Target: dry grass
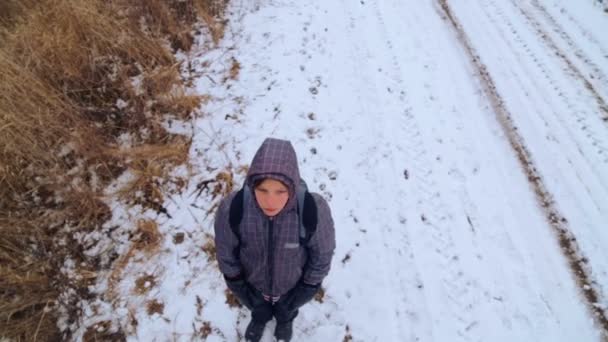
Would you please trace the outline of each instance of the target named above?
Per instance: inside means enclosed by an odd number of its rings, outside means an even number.
[[[168,37],[173,49],[189,50],[193,42],[193,30],[192,26],[197,20],[201,20],[209,31],[216,45],[223,36],[225,23],[221,18],[223,17],[226,1],[208,0],[188,0],[184,1],[170,0],[118,0],[117,3],[124,7],[130,8],[136,10],[130,12],[137,14],[137,19],[143,17],[145,22],[145,27],[150,34],[157,37]]]
[[[209,234],[204,234],[206,235],[205,239],[206,239],[205,243],[202,248],[202,249],[205,253],[207,255],[207,259],[210,263],[216,261],[217,256],[216,255],[216,248],[214,238]]]
[[[210,32],[213,42],[217,45],[223,36],[224,34],[224,28],[225,24],[217,21],[215,17],[209,12],[205,11],[201,11],[201,18],[205,23]]]
[[[209,321],[204,321],[203,324],[199,330],[199,333],[202,339],[203,337],[204,341],[213,331],[213,330]]]
[[[132,168],[137,180],[122,192],[127,197],[139,191],[145,194],[144,204],[153,207],[162,201],[159,180],[170,167],[186,160],[190,142],[166,132],[161,124],[163,114],[187,119],[206,99],[188,94],[177,63],[169,47],[186,50],[192,45],[197,20],[207,23],[216,44],[223,32],[222,14],[226,2],[218,0],[97,0],[85,1],[63,0],[0,0],[0,168],[0,336],[18,341],[67,339],[56,328],[56,309],[59,305],[68,306],[71,316],[77,317],[78,312],[67,303],[57,303],[58,295],[70,287],[82,297],[88,296],[86,287],[94,281],[101,266],[97,260],[85,257],[82,248],[66,230],[89,231],[98,229],[112,214],[101,199],[101,191],[108,182],[128,168]],[[132,250],[115,263],[116,279],[136,249],[153,252],[161,242],[157,227],[151,222],[140,222]],[[66,259],[76,259],[78,280],[70,278],[58,271]],[[116,148],[116,139],[122,132],[134,136],[134,147],[128,151]],[[100,336],[95,330],[88,330],[84,340],[93,340]],[[141,81],[139,85],[134,84],[135,77]]]
[[[27,9],[27,8],[32,6],[35,2],[35,0],[4,0],[0,2],[0,34],[4,34],[3,30],[12,28],[14,26],[16,18],[20,18]]]
[[[216,177],[216,185],[213,190],[212,193],[214,197],[219,196],[225,196],[229,194],[233,191],[234,187],[234,176],[232,172],[224,171],[218,173]]]
[[[16,63],[13,57],[9,56],[5,51],[0,50],[0,114],[0,147],[0,197],[3,205],[19,206],[28,201],[27,196],[35,195],[27,192],[32,175],[39,169],[46,170],[54,168],[68,169],[69,165],[55,154],[49,153],[70,141],[83,142],[75,137],[75,132],[82,128],[84,132],[87,127],[80,127],[76,112],[69,101],[47,84],[41,81],[26,68]]]
[[[315,295],[313,299],[320,303],[323,303],[325,298],[325,290],[322,286]]]
[[[230,79],[235,80],[238,78],[240,71],[240,67],[241,69],[240,63],[234,58],[232,58],[232,62],[228,77]]]
[[[145,275],[140,277],[136,280],[135,285],[134,292],[139,295],[141,295],[145,294],[152,288],[156,285],[156,279],[154,275],[147,274]]]
[[[7,37],[7,47],[22,66],[30,70],[42,81],[57,89],[61,90],[64,96],[74,101],[80,114],[90,121],[114,125],[118,124],[112,117],[117,115],[116,100],[126,95],[124,90],[132,77],[162,65],[173,65],[175,61],[171,54],[165,49],[160,42],[145,35],[126,20],[119,18],[112,14],[112,9],[101,1],[92,1],[46,0],[30,11]]]
[[[117,289],[119,284],[122,280],[122,277],[124,270],[136,253],[141,251],[142,252],[149,256],[155,253],[159,247],[163,237],[158,230],[158,226],[155,221],[147,220],[139,220],[136,232],[131,240],[131,245],[126,253],[119,258],[114,264],[109,279],[107,294],[107,297],[113,302],[117,299],[118,295]]]
[[[113,158],[125,158],[131,160],[131,165],[142,164],[147,161],[150,162],[152,161],[157,162],[181,164],[187,160],[187,154],[189,150],[189,142],[185,141],[179,141],[178,137],[176,137],[171,144],[161,144],[153,145],[149,144],[125,149],[110,148],[105,151],[106,154]]]
[[[0,333],[7,336],[20,336],[24,340],[35,340],[38,336],[47,338],[58,338],[55,323],[56,315],[53,311],[59,290],[48,286],[53,281],[54,271],[53,264],[37,256],[46,255],[46,249],[52,245],[49,238],[41,233],[37,225],[41,223],[25,218],[21,219],[0,217]]]
[[[122,341],[126,341],[126,337],[122,331],[112,332],[112,323],[109,321],[102,321],[91,326],[87,329],[83,337],[83,341],[86,342],[109,341],[113,341],[117,342]]]
[[[154,299],[154,300],[149,301],[146,306],[148,315],[158,314],[161,315],[164,313],[164,303],[157,301],[159,300]]]
[[[243,306],[242,305],[238,299],[229,289],[225,289],[224,293],[226,298],[226,302],[230,308],[240,308]]]
[[[140,220],[138,224],[138,232],[137,236],[133,240],[133,247],[138,250],[142,251],[148,254],[154,253],[159,247],[162,240],[162,235],[158,229],[158,225],[155,221],[147,220]]]

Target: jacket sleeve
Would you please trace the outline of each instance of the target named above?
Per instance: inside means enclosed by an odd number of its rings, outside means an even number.
[[[335,248],[335,234],[334,223],[332,218],[330,209],[326,201],[318,194],[312,192],[317,208],[318,219],[316,230],[309,242],[308,248],[309,254],[308,256],[309,260],[303,274],[302,281],[308,284],[319,284],[327,275],[330,269],[331,263]]]
[[[229,222],[229,215],[230,205],[235,194],[234,192],[222,200],[216,213],[214,225],[215,235],[216,254],[220,270],[226,277],[235,277],[242,274],[242,267],[235,248],[238,248],[238,239],[231,229]]]

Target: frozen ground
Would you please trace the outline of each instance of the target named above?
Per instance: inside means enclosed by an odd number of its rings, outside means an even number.
[[[231,27],[220,47],[212,51],[195,51],[189,58],[195,69],[209,75],[196,80],[197,92],[214,96],[199,119],[181,129],[192,135],[191,169],[176,170],[190,180],[184,191],[171,195],[165,206],[171,217],[116,207],[113,223],[124,224],[142,216],[157,220],[164,238],[162,248],[154,255],[136,255],[124,269],[115,297],[82,304],[89,310],[84,326],[107,319],[122,327],[129,340],[152,341],[180,340],[236,341],[242,338],[250,313],[226,304],[225,286],[214,260],[202,249],[212,238],[213,209],[220,197],[196,187],[222,171],[233,171],[237,188],[244,179],[242,169],[267,135],[292,140],[300,159],[301,173],[311,189],[327,197],[333,212],[338,242],[331,273],[324,283],[324,300],[305,306],[295,324],[294,341],[599,341],[606,338],[605,311],[608,304],[608,39],[608,14],[594,1],[525,0],[422,0],[309,0],[231,0]],[[570,241],[577,254],[567,258],[560,246],[558,231]],[[136,280],[149,275],[150,290],[140,295],[133,293]],[[241,65],[237,80],[224,80],[234,58]],[[163,305],[161,312],[148,314],[147,305],[154,300]],[[581,265],[586,275],[574,277],[571,264]],[[592,304],[582,291],[593,291],[598,301]],[[273,324],[269,324],[263,341],[271,341]],[[107,283],[99,283],[96,291],[107,292]]]

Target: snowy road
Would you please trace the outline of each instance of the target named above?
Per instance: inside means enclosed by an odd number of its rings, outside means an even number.
[[[571,8],[556,1],[449,1],[450,9],[495,86],[494,93],[486,91],[484,81],[439,1],[262,1],[256,5],[234,4],[244,15],[235,56],[242,66],[240,77],[227,93],[244,98],[238,124],[223,122],[226,113],[216,112],[215,130],[223,137],[237,136],[235,150],[241,150],[244,164],[267,134],[293,140],[302,163],[302,172],[314,189],[330,197],[337,227],[338,247],[332,272],[325,284],[325,303],[305,307],[296,325],[296,340],[337,341],[350,334],[357,341],[599,341],[600,329],[558,243],[558,237],[510,140],[513,127],[519,143],[530,153],[527,160],[542,182],[546,196],[554,196],[549,206],[568,221],[563,226],[575,236],[580,255],[588,260],[587,272],[604,306],[608,281],[608,233],[601,225],[608,221],[608,125],[605,99],[608,91],[605,37],[595,34],[608,26],[607,19],[597,8]],[[510,124],[506,126],[491,96],[499,95]],[[597,22],[580,19],[589,15]]]
[[[167,242],[164,254],[149,261],[157,270],[158,297],[164,304],[164,320],[135,309],[137,339],[190,340],[193,331],[207,330],[207,341],[238,340],[243,333],[250,313],[225,304],[224,286],[215,264],[199,250],[206,233],[212,233],[212,217],[204,217],[210,198],[191,196],[208,170],[236,169],[248,163],[266,135],[292,140],[300,160],[302,174],[311,189],[327,197],[334,215],[338,245],[330,274],[324,283],[324,300],[304,307],[295,324],[295,341],[602,341],[604,309],[608,306],[608,157],[608,36],[608,17],[589,0],[575,4],[557,0],[496,1],[298,0],[232,0],[232,24],[223,46],[196,58],[199,71],[221,73],[229,68],[232,56],[240,63],[239,79],[222,83],[219,77],[202,77],[196,82],[199,93],[215,96],[195,125],[191,155],[195,173],[187,190],[166,202],[172,217],[160,224],[166,234],[186,233],[192,239],[178,245]],[[577,255],[566,258],[557,233],[561,232]],[[593,307],[583,290],[585,284],[598,299]],[[585,273],[575,278],[572,270],[577,264]],[[263,341],[270,341],[273,325],[269,325]]]
[[[489,80],[494,88],[486,93],[498,100],[493,106],[503,119],[503,125],[509,136],[520,157],[521,164],[534,179],[532,183],[549,221],[558,234],[562,247],[591,310],[604,331],[608,331],[608,321],[606,314],[607,255],[606,251],[607,235],[604,228],[608,219],[608,188],[606,183],[608,172],[607,137],[608,112],[604,95],[607,89],[604,77],[608,63],[599,66],[608,56],[583,52],[569,36],[585,32],[585,41],[594,36],[589,31],[582,31],[580,22],[576,27],[561,26],[546,8],[559,8],[560,13],[570,19],[569,10],[580,11],[580,8],[559,7],[554,4],[542,5],[537,1],[530,3],[502,2],[500,7],[495,1],[467,7],[467,11],[462,11],[463,6],[443,6],[448,12],[459,13],[449,8],[460,8],[461,25],[454,25],[471,40],[467,44],[469,53],[477,58],[476,64],[486,68],[485,83]],[[490,49],[479,41],[503,40],[510,44],[501,48],[496,44]],[[597,43],[589,51],[602,51],[602,45]],[[543,24],[535,16],[549,20],[549,24]]]

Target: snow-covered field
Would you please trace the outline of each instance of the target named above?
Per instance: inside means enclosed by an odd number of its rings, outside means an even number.
[[[215,261],[205,251],[213,239],[213,210],[220,198],[199,186],[222,171],[233,171],[239,188],[247,165],[266,136],[292,140],[298,154],[302,174],[311,189],[328,199],[336,225],[337,249],[322,301],[305,306],[296,320],[294,341],[594,341],[608,339],[605,320],[608,303],[608,25],[608,16],[595,1],[535,0],[407,0],[232,0],[229,32],[219,47],[211,51],[194,51],[186,59],[207,76],[197,79],[196,92],[214,96],[196,122],[175,128],[193,136],[190,166],[174,171],[189,180],[183,191],[169,195],[165,205],[170,217],[114,204],[114,219],[107,227],[136,223],[141,217],[156,220],[164,237],[161,248],[151,255],[140,251],[126,264],[114,293],[83,304],[88,313],[75,337],[82,337],[86,325],[109,320],[122,327],[129,340],[150,341],[240,341],[249,318],[248,310],[230,307],[226,302],[225,285]],[[572,239],[577,254],[567,259],[561,247],[557,231]],[[237,80],[224,80],[233,57],[241,65]],[[574,277],[571,262],[581,264],[586,275]],[[97,293],[109,293],[107,278],[97,285]],[[593,291],[598,301],[591,304],[582,291]],[[263,341],[271,341],[273,324],[269,324]],[[147,278],[143,294],[133,288]],[[108,238],[96,236],[102,247]],[[126,254],[128,244],[117,247]]]

